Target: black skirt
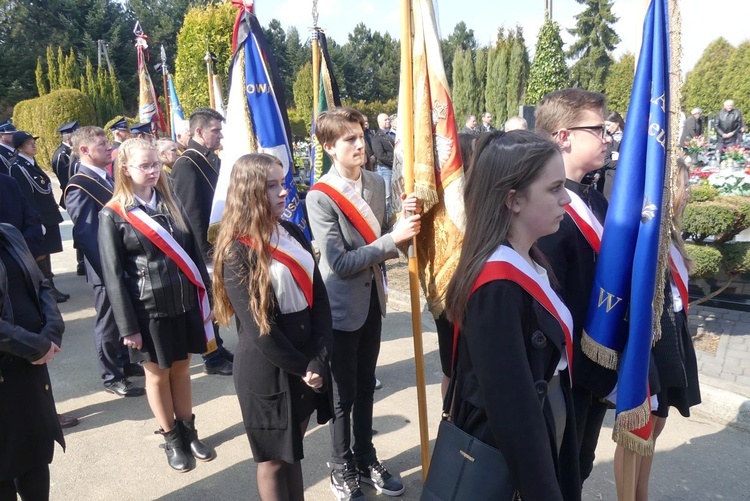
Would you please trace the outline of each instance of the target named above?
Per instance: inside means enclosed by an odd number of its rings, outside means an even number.
[[[183,314],[175,317],[155,318],[139,318],[138,320],[144,344],[140,350],[129,348],[130,363],[155,362],[162,369],[170,368],[174,362],[187,359],[190,353],[203,353],[207,350],[203,323],[200,308],[196,307]]]

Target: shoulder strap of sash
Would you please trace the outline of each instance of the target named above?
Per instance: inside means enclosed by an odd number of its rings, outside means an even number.
[[[688,271],[683,258],[679,251],[674,245],[670,245],[669,256],[669,262],[673,280],[679,292],[686,315],[688,312],[689,301],[688,282]]]
[[[347,219],[362,236],[367,244],[374,242],[377,238],[377,236],[363,215],[349,199],[342,194],[339,190],[328,184],[320,180],[313,185],[312,190],[319,191],[327,195],[339,208],[344,214]]]
[[[185,153],[190,152],[194,152],[201,156],[213,171],[214,170],[210,163],[206,158],[206,157],[196,150],[194,149],[187,149],[180,158],[184,158],[190,161],[195,166],[209,186],[215,192],[215,187],[208,178],[206,173],[202,167],[193,159],[189,155],[185,155]]]
[[[309,307],[313,307],[313,287],[312,278],[304,267],[290,254],[285,252],[280,247],[268,246],[273,259],[279,262],[289,269],[295,282],[303,293],[305,297]],[[237,240],[250,248],[256,248],[253,240],[249,237],[242,237]]]
[[[591,210],[579,196],[568,188],[567,191],[571,199],[571,203],[565,206],[565,209],[594,251],[598,254],[600,250],[603,227]]]
[[[80,172],[79,172],[72,176],[66,186],[65,193],[72,187],[80,189],[86,193],[101,206],[100,208],[104,207],[109,201],[113,195],[112,191],[98,180],[90,176]]]
[[[204,325],[204,331],[209,353],[217,349],[217,346],[210,316],[211,312],[206,286],[194,261],[173,237],[170,233],[139,207],[126,212],[120,203],[112,202],[107,205],[129,223],[176,264],[180,270],[191,282],[196,287]]]

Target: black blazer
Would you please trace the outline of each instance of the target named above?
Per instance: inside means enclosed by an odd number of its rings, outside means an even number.
[[[177,160],[172,168],[171,178],[173,191],[183,206],[188,217],[188,221],[197,239],[204,262],[209,263],[213,246],[208,241],[207,235],[211,210],[220,167],[220,159],[212,152],[191,139],[187,150]]]
[[[394,154],[394,147],[395,141],[388,132],[380,128],[372,139],[372,147],[376,160],[377,164],[390,168],[393,166]]]
[[[53,154],[51,162],[53,171],[56,175],[59,181],[61,190],[63,191],[59,203],[61,207],[65,208],[65,198],[64,194],[70,175],[70,171],[71,155],[72,151],[70,146],[62,142],[57,148]]]
[[[467,305],[463,328],[459,337],[453,419],[458,427],[501,451],[508,464],[513,482],[524,500],[579,500],[581,493],[575,420],[568,379],[567,370],[559,374],[566,400],[567,418],[561,452],[558,458],[554,419],[548,403],[541,405],[535,384],[539,380],[551,381],[564,349],[564,334],[557,320],[550,314],[519,285],[508,280],[497,280],[484,285],[472,294]],[[534,344],[532,339],[539,331],[545,336]]]
[[[59,225],[63,220],[57,203],[52,192],[43,193],[36,189],[29,181],[23,171],[25,171],[33,180],[38,185],[44,190],[51,189],[51,182],[49,176],[34,162],[33,164],[18,154],[11,168],[11,175],[18,183],[26,199],[39,214],[43,225],[47,227]]]
[[[597,256],[575,224],[570,216],[566,213],[557,232],[539,239],[537,245],[547,258],[560,288],[560,293],[573,318],[574,356],[574,385],[583,387],[599,398],[604,398],[610,393],[616,383],[618,373],[601,367],[581,352],[581,339],[590,299],[595,272]],[[604,196],[592,186],[585,185],[566,179],[565,187],[578,194],[591,209],[597,219],[604,224],[608,203]]]
[[[28,247],[34,257],[43,256],[42,245],[43,239],[41,225],[41,220],[38,213],[28,202],[22,193],[17,181],[9,176],[0,174],[0,223],[9,223],[22,233]]]

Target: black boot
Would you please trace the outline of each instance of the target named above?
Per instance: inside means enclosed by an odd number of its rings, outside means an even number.
[[[52,289],[53,295],[58,303],[66,302],[71,296],[56,289],[54,282],[52,277],[47,278],[47,279]]]
[[[207,462],[213,460],[216,456],[212,449],[198,439],[197,431],[195,428],[195,416],[194,413],[189,421],[176,421],[181,433],[183,442],[183,448],[191,453],[196,459]]]
[[[194,461],[188,448],[183,447],[182,437],[180,431],[180,427],[176,425],[173,429],[168,432],[164,432],[161,428],[156,433],[163,435],[165,440],[164,446],[169,465],[174,469],[181,472],[186,472],[194,469]]]

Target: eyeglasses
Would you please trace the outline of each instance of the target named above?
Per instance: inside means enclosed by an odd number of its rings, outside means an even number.
[[[600,132],[600,140],[606,140],[610,135],[607,124],[604,123],[600,125],[581,126],[567,127],[566,126],[565,130],[590,130],[594,132]],[[559,131],[554,134],[556,135],[559,134]]]
[[[153,172],[157,172],[162,170],[163,166],[161,162],[156,162],[149,165],[130,165],[128,166],[138,170],[145,173]]]

